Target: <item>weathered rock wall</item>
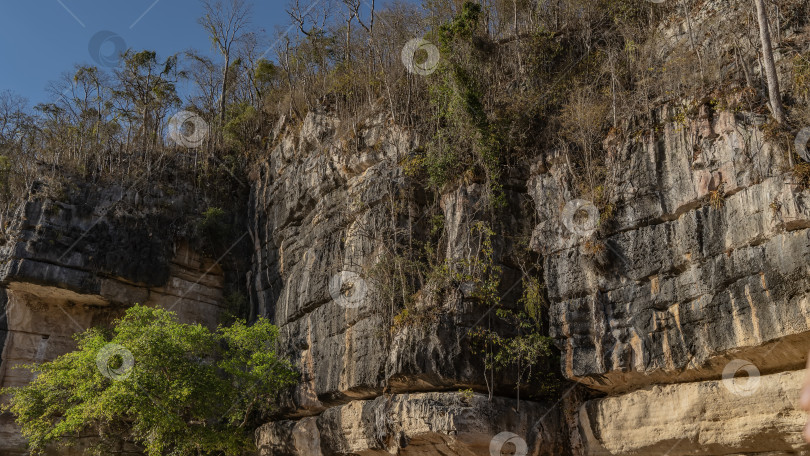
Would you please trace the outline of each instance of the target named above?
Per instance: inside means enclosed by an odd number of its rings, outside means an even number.
[[[476,454],[501,431],[513,432],[525,439],[532,454],[659,455],[803,452],[795,395],[810,340],[807,263],[810,252],[810,212],[805,191],[796,184],[785,150],[764,138],[765,117],[703,108],[699,118],[678,122],[674,106],[653,112],[663,128],[612,145],[607,167],[621,170],[609,192],[610,218],[577,213],[569,203],[578,199],[563,156],[548,156],[536,164],[523,182],[538,214],[531,245],[544,259],[543,277],[550,301],[551,331],[562,351],[562,373],[590,390],[592,399],[566,391],[555,405],[527,401],[526,410],[539,407],[551,422],[515,428],[506,417],[509,400],[496,394],[495,413],[476,412],[479,421],[454,420],[454,427],[426,425],[441,416],[457,416],[458,388],[484,389],[480,360],[471,355],[463,336],[481,315],[460,296],[445,299],[435,325],[392,331],[371,285],[362,279],[384,248],[373,235],[394,223],[386,218],[386,196],[404,183],[398,163],[412,145],[401,135],[359,154],[343,155],[332,139],[338,129],[336,120],[310,114],[297,136],[288,135],[274,148],[255,186],[253,298],[255,312],[273,316],[281,327],[286,353],[298,362],[304,376],[283,419],[269,423],[256,433],[263,454]],[[442,197],[449,258],[462,251],[480,193],[474,183]],[[351,270],[353,299],[330,292],[330,279]],[[732,375],[742,367],[752,375],[751,383],[736,388]],[[425,397],[435,397],[434,406],[424,409],[416,405]],[[397,135],[389,127],[372,136]]]
[[[467,330],[479,323],[487,310],[466,297],[463,285],[440,301],[430,324],[392,327],[389,309],[368,276],[387,248],[386,237],[395,227],[418,227],[422,202],[402,197],[409,185],[399,163],[416,146],[410,135],[379,120],[361,129],[358,153],[346,153],[339,122],[322,114],[311,114],[300,127],[281,124],[277,143],[256,175],[249,207],[254,255],[249,279],[253,315],[269,315],[281,328],[283,352],[297,363],[303,379],[284,403],[283,414],[256,431],[262,455],[481,455],[514,434],[532,455],[650,455],[803,454],[801,415],[795,405],[805,354],[810,348],[808,261],[810,217],[805,191],[796,184],[785,151],[764,138],[762,117],[705,109],[699,118],[677,123],[673,106],[654,112],[663,129],[610,144],[609,167],[622,170],[617,180],[607,180],[612,214],[589,227],[588,213],[577,214],[569,203],[581,197],[572,187],[564,156],[550,155],[512,178],[508,198],[534,200],[535,218],[519,214],[504,223],[517,233],[533,218],[532,248],[544,259],[543,278],[550,302],[551,332],[562,350],[562,373],[589,390],[563,388],[559,397],[543,401],[517,399],[509,382],[496,376],[493,401],[480,393],[487,390],[482,361],[471,349]],[[71,335],[90,326],[108,322],[134,301],[177,310],[184,320],[214,324],[222,306],[223,270],[170,235],[172,204],[187,204],[164,195],[140,196],[115,190],[82,194],[83,205],[42,192],[32,196],[8,230],[3,248],[0,385],[24,385],[29,375],[13,365],[51,359],[73,348]],[[461,259],[471,251],[470,227],[478,216],[483,189],[474,182],[441,196],[447,258]],[[0,422],[0,453],[22,454],[23,443],[6,415]],[[504,297],[520,276],[504,264]],[[412,218],[391,214],[394,201],[404,204]],[[752,379],[722,379],[739,370],[748,372]]]
[[[717,380],[671,385],[659,385],[619,396],[585,402],[580,412],[581,428],[589,454],[602,456],[633,454],[657,455],[666,454],[676,456],[691,455],[764,454],[808,454],[801,432],[807,416],[796,408],[798,388],[803,381],[805,372],[801,370],[783,372],[760,377],[747,389],[748,379],[738,380],[736,387]]]
[[[399,164],[415,147],[410,135],[385,123],[382,117],[367,123],[358,133],[358,152],[347,153],[338,120],[313,112],[299,127],[279,125],[279,143],[272,149],[255,182],[252,200],[255,255],[251,275],[252,303],[257,314],[270,316],[281,328],[283,350],[300,368],[303,378],[287,407],[286,418],[269,423],[256,433],[262,455],[402,454],[406,455],[479,454],[486,451],[495,435],[509,431],[524,439],[534,455],[569,454],[562,410],[553,404],[513,399],[514,388],[496,376],[495,399],[491,402],[477,393],[465,403],[458,389],[488,390],[481,360],[471,349],[468,333],[489,310],[465,298],[463,290],[457,290],[438,303],[432,321],[421,325],[393,327],[389,306],[376,291],[370,272],[389,247],[387,233],[400,226],[417,231],[424,208],[402,196],[409,184]],[[480,208],[482,185],[473,183],[441,198],[447,237],[447,257],[462,258],[470,252],[470,228]],[[519,273],[505,266],[504,292],[519,280]],[[393,203],[407,206],[406,217],[391,216]],[[516,232],[522,222],[518,216],[510,222]]]
[[[108,324],[128,306],[136,303],[158,306],[175,311],[181,320],[215,326],[223,307],[224,274],[219,265],[190,249],[188,245],[173,236],[178,222],[175,218],[189,202],[181,197],[172,198],[156,189],[145,191],[87,185],[63,193],[44,186],[37,188],[5,231],[0,259],[0,387],[19,386],[30,381],[30,372],[14,366],[51,360],[76,348],[72,336],[92,326]],[[0,454],[24,454],[25,443],[9,415],[0,417]],[[74,454],[82,454],[81,448],[76,448]]]
[[[484,395],[477,394],[464,399],[454,392],[438,393],[409,393],[378,397],[372,400],[355,400],[339,406],[331,407],[319,415],[294,421],[279,421],[267,424],[257,431],[257,443],[261,453],[266,455],[287,454],[327,455],[338,454],[391,455],[425,455],[448,454],[464,456],[474,456],[489,453],[492,439],[504,429],[513,429],[515,434],[529,437],[527,445],[533,455],[555,455],[568,453],[560,440],[559,430],[563,427],[559,414],[548,412],[552,404],[521,401],[521,409],[516,409],[516,400],[498,397],[491,401]]]
[[[551,303],[552,331],[564,352],[562,369],[567,377],[610,396],[585,402],[580,412],[580,424],[588,455],[693,454],[711,455],[797,451],[801,448],[801,414],[795,409],[800,372],[810,346],[810,275],[810,214],[806,192],[796,184],[783,149],[764,139],[761,126],[765,118],[751,118],[725,111],[685,124],[672,121],[673,112],[667,108],[658,112],[664,131],[624,143],[611,158],[625,167],[611,200],[616,214],[597,231],[591,229],[587,220],[574,221],[564,207],[575,198],[564,179],[563,160],[550,159],[530,180],[541,223],[536,229],[533,246],[545,255],[545,279]],[[742,364],[752,378],[750,396],[725,387]],[[587,243],[603,245],[602,249],[587,248]]]
[[[551,331],[563,352],[562,373],[594,393],[576,412],[576,428],[586,455],[653,455],[810,454],[800,435],[805,416],[798,410],[797,396],[810,343],[809,309],[810,211],[807,192],[794,174],[789,140],[774,134],[766,108],[744,93],[729,89],[729,82],[743,71],[761,77],[758,61],[726,58],[739,50],[739,41],[758,31],[742,27],[752,8],[749,3],[708,1],[695,4],[688,23],[677,17],[663,23],[653,44],[663,66],[678,67],[697,45],[703,54],[702,68],[684,69],[720,77],[710,98],[655,108],[645,120],[627,119],[623,131],[605,139],[607,179],[600,183],[607,197],[598,208],[579,194],[563,153],[544,158],[535,165],[528,185],[539,216],[531,246],[544,257],[544,278],[551,306]],[[791,22],[777,23],[780,46],[775,50],[780,79],[789,99],[793,76],[789,53],[806,51],[807,36]]]

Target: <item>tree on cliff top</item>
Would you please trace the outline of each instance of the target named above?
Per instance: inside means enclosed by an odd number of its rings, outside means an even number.
[[[92,328],[77,336],[78,350],[43,364],[24,366],[33,370],[35,378],[29,385],[1,390],[12,397],[5,409],[15,415],[33,454],[42,454],[47,445],[74,445],[82,437],[93,437],[93,454],[111,454],[127,444],[136,446],[150,455],[241,455],[254,450],[253,432],[270,408],[276,393],[295,382],[296,376],[288,362],[279,358],[273,349],[279,330],[263,318],[249,327],[241,322],[212,331],[202,326],[178,323],[172,312],[136,305],[128,310],[111,331]]]
[[[250,23],[252,11],[251,5],[242,0],[219,1],[203,0],[201,2],[205,13],[198,21],[208,34],[213,46],[222,56],[223,60],[221,87],[219,105],[220,125],[224,125],[228,102],[228,95],[231,66],[234,54],[234,47],[246,38],[246,28]]]
[[[781,100],[777,70],[775,66],[766,7],[763,0],[754,0],[756,8],[762,47],[763,61],[769,93],[771,107],[773,115],[777,122],[782,124],[786,121],[784,109]]]

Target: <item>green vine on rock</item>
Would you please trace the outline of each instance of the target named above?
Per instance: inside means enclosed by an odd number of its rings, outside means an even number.
[[[502,267],[495,263],[494,255],[493,238],[496,234],[492,229],[482,222],[476,222],[472,228],[472,233],[478,236],[479,241],[478,254],[473,259],[461,261],[461,272],[456,273],[455,280],[459,282],[473,282],[473,296],[489,309],[495,309],[495,315],[501,324],[472,328],[468,333],[484,360],[485,377],[491,397],[494,391],[494,376],[495,372],[513,369],[517,372],[515,387],[519,394],[521,387],[533,382],[539,384],[539,394],[551,392],[555,387],[552,377],[538,369],[552,355],[551,346],[551,338],[544,334],[543,317],[543,309],[547,307],[543,286],[538,277],[527,274],[521,279],[523,292],[518,302],[519,308],[515,310],[504,307],[502,301],[503,296],[500,291]],[[514,328],[513,333],[505,335],[503,328]]]
[[[523,294],[519,302],[522,306],[522,310],[511,310],[503,308],[496,309],[495,313],[498,319],[515,329],[516,334],[505,336],[489,328],[478,327],[470,331],[471,338],[484,358],[485,369],[493,377],[495,372],[514,369],[516,373],[515,388],[519,395],[522,386],[533,384],[539,385],[535,393],[542,394],[553,392],[557,387],[553,374],[538,369],[552,356],[552,339],[543,333],[542,313],[545,303],[540,282],[536,277],[523,277]],[[492,385],[490,385],[490,395],[492,395]],[[493,383],[487,379],[488,384]]]
[[[439,46],[444,57],[429,87],[430,102],[433,109],[432,123],[436,126],[436,132],[424,152],[422,163],[428,173],[428,185],[440,189],[461,176],[468,180],[482,180],[487,184],[491,204],[495,207],[505,207],[505,197],[501,182],[501,167],[500,152],[504,143],[491,123],[485,105],[486,73],[480,69],[485,68],[486,53],[475,39],[480,22],[481,6],[471,2],[466,2],[457,16],[450,22],[441,26],[438,31]]]

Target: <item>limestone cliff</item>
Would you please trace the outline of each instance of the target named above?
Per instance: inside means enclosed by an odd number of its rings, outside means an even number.
[[[626,142],[613,157],[628,166],[614,200],[616,209],[612,223],[596,235],[605,248],[597,254],[588,251],[580,234],[567,230],[559,215],[569,190],[560,182],[561,166],[553,161],[532,179],[533,194],[547,222],[536,227],[535,247],[544,254],[552,313],[552,330],[564,351],[562,368],[566,376],[610,397],[587,401],[579,410],[579,423],[587,454],[723,454],[798,451],[804,447],[800,434],[803,417],[796,409],[799,381],[809,344],[807,263],[810,252],[809,216],[806,193],[787,169],[786,155],[763,139],[760,128],[725,112],[684,127],[668,121],[661,135]],[[737,370],[745,365],[750,378],[732,379]]]
[[[785,151],[763,138],[763,117],[702,110],[703,115],[686,123],[675,121],[674,108],[666,107],[653,114],[664,124],[660,131],[617,142],[609,159],[624,169],[610,201],[615,210],[607,222],[591,203],[575,198],[562,156],[550,156],[533,165],[524,190],[534,201],[539,223],[533,228],[532,247],[545,259],[543,276],[551,306],[551,331],[561,346],[563,374],[602,398],[585,400],[573,385],[561,390],[556,403],[522,401],[519,413],[514,398],[498,397],[490,403],[477,394],[467,403],[456,390],[470,386],[483,391],[481,366],[468,356],[464,336],[477,310],[465,305],[463,293],[444,301],[438,321],[421,328],[396,331],[390,340],[379,334],[388,330],[370,281],[362,279],[382,249],[373,239],[387,221],[385,198],[405,181],[398,163],[414,145],[398,130],[371,125],[363,134],[372,139],[363,154],[347,156],[334,146],[338,122],[323,115],[310,114],[297,135],[287,136],[275,147],[254,186],[255,254],[251,279],[255,312],[274,316],[282,331],[289,356],[298,361],[303,377],[287,419],[270,422],[256,433],[264,455],[357,454],[483,454],[500,432],[513,432],[526,441],[528,454],[670,455],[802,452],[802,414],[795,409],[801,371],[808,349],[807,268],[810,219],[804,189],[795,182]],[[475,184],[442,197],[449,245],[463,243],[475,210]],[[330,290],[330,280],[344,272],[360,294],[351,305]],[[751,380],[733,378],[740,366],[751,374]],[[576,219],[571,207],[579,207],[586,219]]]
[[[804,189],[795,181],[785,151],[763,136],[763,117],[702,109],[703,115],[685,122],[673,120],[674,106],[655,111],[664,128],[614,143],[609,159],[625,168],[609,200],[614,209],[609,220],[573,192],[562,155],[548,155],[515,175],[509,198],[533,200],[535,214],[517,214],[508,222],[514,229],[531,231],[531,246],[543,259],[542,279],[549,293],[550,330],[561,348],[561,371],[572,382],[547,399],[519,399],[506,377],[496,377],[493,400],[487,399],[487,377],[466,336],[488,311],[470,301],[463,285],[440,301],[435,317],[427,324],[394,326],[369,274],[384,249],[382,233],[399,224],[419,225],[419,201],[409,201],[413,221],[390,216],[392,195],[402,195],[409,184],[400,164],[417,145],[415,137],[378,119],[361,129],[362,151],[348,155],[340,141],[340,121],[312,112],[300,126],[280,122],[277,141],[253,179],[249,211],[253,255],[248,280],[252,315],[270,315],[282,330],[282,352],[294,360],[302,375],[300,385],[284,399],[282,413],[256,432],[261,455],[484,454],[510,439],[530,455],[777,454],[804,452],[800,432],[803,416],[795,407],[805,353],[810,350],[807,270],[810,220]],[[18,385],[28,380],[16,364],[50,359],[72,348],[70,335],[89,326],[110,321],[129,302],[142,302],[174,309],[186,320],[214,324],[224,303],[222,268],[171,235],[171,197],[165,194],[145,195],[118,189],[85,188],[63,195],[35,190],[6,231],[3,259],[2,385]],[[468,236],[482,189],[473,182],[441,197],[448,258],[470,249]],[[6,416],[2,429],[3,454],[21,454],[23,444]],[[517,273],[505,265],[504,295],[517,283]],[[731,378],[739,368],[753,376],[748,380]]]
[[[391,217],[392,206],[406,189],[408,180],[399,164],[415,147],[412,137],[397,128],[386,126],[382,117],[366,123],[360,134],[361,152],[347,155],[341,143],[339,121],[322,114],[310,114],[300,127],[279,124],[279,140],[256,178],[251,204],[255,251],[250,279],[254,312],[272,317],[281,329],[285,353],[298,364],[303,378],[292,399],[288,416],[297,419],[273,421],[256,432],[261,455],[380,454],[483,454],[496,434],[509,432],[522,436],[534,455],[560,455],[569,453],[562,410],[551,402],[536,402],[496,396],[492,402],[477,392],[465,400],[458,390],[464,388],[487,391],[486,378],[480,358],[471,351],[468,333],[490,310],[473,304],[459,289],[438,304],[436,317],[423,325],[393,328],[386,304],[376,291],[369,273],[388,246],[384,233],[400,222],[418,231],[421,210],[417,202],[408,202],[411,218]],[[468,237],[482,186],[473,184],[441,198],[448,239],[448,255],[471,248]],[[497,378],[496,393],[510,393],[506,382]],[[511,223],[516,230],[523,221],[516,217]],[[518,276],[503,288],[513,288]],[[351,296],[344,296],[345,287],[351,288]]]
[[[0,386],[20,385],[30,378],[14,365],[51,359],[73,348],[70,336],[92,325],[107,323],[134,301],[176,310],[183,319],[214,325],[226,305],[223,293],[228,273],[245,286],[249,301],[248,317],[267,316],[281,329],[281,353],[293,361],[301,376],[299,384],[279,399],[280,408],[255,434],[261,456],[440,455],[602,456],[757,455],[810,454],[800,435],[805,417],[797,408],[797,396],[810,343],[810,215],[806,177],[797,176],[790,142],[774,134],[765,106],[752,88],[712,87],[712,97],[683,100],[656,100],[645,114],[622,119],[603,142],[605,178],[598,203],[583,195],[565,150],[552,148],[501,175],[506,209],[497,215],[502,232],[493,240],[500,306],[517,308],[525,276],[539,280],[546,302],[544,328],[559,350],[559,363],[543,365],[545,372],[558,376],[551,388],[536,382],[515,386],[514,373],[489,370],[469,333],[482,326],[504,334],[516,332],[478,298],[471,281],[449,280],[442,290],[418,289],[408,295],[419,319],[395,306],[378,279],[379,267],[399,243],[419,242],[438,230],[443,240],[434,247],[443,260],[461,263],[482,256],[481,242],[469,234],[488,211],[486,182],[466,177],[434,196],[415,184],[406,168],[424,140],[379,112],[360,120],[339,119],[324,109],[308,113],[303,120],[281,118],[249,178],[250,196],[238,209],[248,222],[244,238],[250,242],[247,270],[230,270],[195,246],[178,226],[177,209],[191,205],[184,193],[77,184],[61,194],[46,185],[34,189],[5,232],[0,255]],[[688,24],[677,18],[660,26],[662,62],[670,63],[695,40],[717,40],[712,31],[747,14],[739,2],[702,1]],[[24,454],[24,444],[7,415],[0,418],[0,454]],[[527,249],[542,266],[526,272],[513,260],[525,237]],[[709,46],[720,54],[703,56],[709,70],[728,75],[720,55],[734,46]],[[800,31],[785,29],[783,43],[794,42]],[[736,61],[756,76],[755,62]]]

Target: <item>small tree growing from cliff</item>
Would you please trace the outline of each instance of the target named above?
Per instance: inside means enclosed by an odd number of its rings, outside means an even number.
[[[47,446],[54,444],[66,446],[76,443],[80,437],[93,436],[93,454],[110,454],[125,444],[135,445],[149,455],[241,455],[254,450],[253,432],[270,408],[274,397],[280,390],[295,382],[296,376],[288,362],[279,358],[273,349],[279,330],[263,318],[249,327],[242,322],[212,331],[203,326],[178,323],[172,312],[136,305],[128,310],[112,331],[93,328],[77,336],[78,350],[43,364],[24,366],[34,371],[35,379],[26,386],[3,389],[12,399],[3,409],[14,413],[33,455],[42,454]]]

